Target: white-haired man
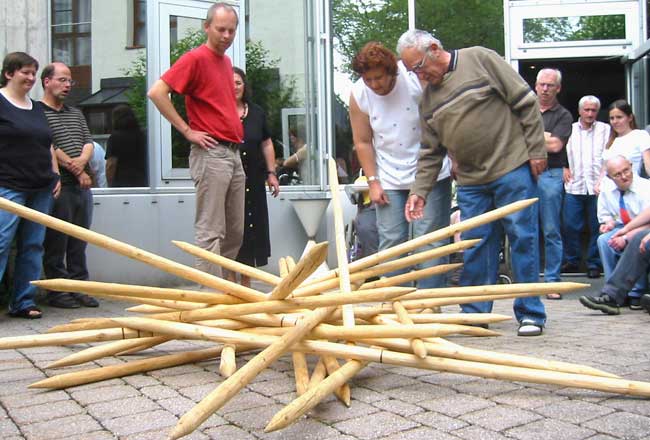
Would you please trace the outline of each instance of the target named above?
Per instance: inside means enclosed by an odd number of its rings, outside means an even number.
[[[536,96],[525,81],[496,53],[481,46],[445,52],[439,40],[425,31],[409,30],[399,38],[397,49],[406,67],[428,83],[419,106],[422,140],[415,181],[405,208],[405,217],[410,221],[421,218],[427,194],[434,186],[447,151],[452,159],[458,184],[457,194],[461,215],[465,220],[519,200],[532,198],[538,194],[535,179],[546,167],[546,153],[543,124]],[[510,240],[514,277],[517,282],[536,282],[539,276],[538,210],[536,204],[502,219],[501,223]],[[490,223],[463,233],[465,239],[481,238],[480,243],[464,252],[464,267],[460,285],[496,284],[502,233],[499,225]],[[544,306],[539,297],[517,298],[514,303],[514,312],[520,324],[518,334],[522,336],[541,335],[546,318]],[[462,305],[463,312],[491,312],[491,301]]]
[[[599,224],[597,216],[597,207],[599,190],[597,185],[602,169],[602,154],[610,134],[610,125],[596,120],[601,104],[599,99],[593,95],[586,95],[580,99],[578,104],[579,120],[573,124],[571,135],[566,146],[566,150],[569,167],[569,172],[565,186],[565,196],[562,210],[564,233],[563,237],[564,249],[564,263],[562,267],[562,272],[578,272],[581,259],[582,249],[581,242],[582,232],[586,221],[589,233],[586,260],[588,278],[599,278],[602,265],[598,251],[597,240],[599,233]]]

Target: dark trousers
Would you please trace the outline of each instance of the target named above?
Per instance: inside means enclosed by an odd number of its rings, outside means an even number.
[[[650,229],[645,229],[637,232],[628,243],[615,268],[602,288],[602,292],[607,294],[612,298],[614,298],[619,305],[623,305],[629,291],[631,291],[639,278],[647,276],[648,269],[650,268],[650,243],[646,244],[644,253],[640,253],[640,244],[642,240],[650,231]]]
[[[85,251],[87,246],[86,242],[48,228],[46,232],[44,244],[45,251],[43,261],[45,274],[48,279],[57,278],[80,280],[87,280],[89,276],[87,268]],[[90,190],[71,186],[63,186],[59,197],[55,201],[51,213],[54,217],[85,228],[90,228],[93,204],[92,199],[92,194]]]

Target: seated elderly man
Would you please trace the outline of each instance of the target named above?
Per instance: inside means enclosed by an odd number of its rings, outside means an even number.
[[[618,230],[612,237],[631,237],[616,267],[607,280],[601,291],[601,295],[596,297],[590,296],[580,296],[580,302],[587,307],[611,315],[620,315],[620,307],[624,304],[626,297],[640,278],[645,278],[650,266],[650,208],[646,208],[634,219],[624,227]],[[650,295],[644,294],[641,299],[641,306],[650,312]]]
[[[615,156],[607,161],[606,166],[607,175],[616,185],[610,186],[599,195],[598,204],[598,216],[601,234],[598,239],[598,246],[605,274],[606,282],[610,279],[624,250],[627,246],[630,239],[639,231],[639,227],[629,227],[634,218],[650,206],[650,181],[634,175],[631,162],[623,156]],[[638,281],[633,288],[628,290],[630,308],[634,310],[641,310],[640,298],[647,288],[647,281],[645,277],[639,277]],[[603,297],[593,297],[583,296],[580,300],[585,307],[603,311],[601,301]],[[621,233],[622,229],[626,233]]]

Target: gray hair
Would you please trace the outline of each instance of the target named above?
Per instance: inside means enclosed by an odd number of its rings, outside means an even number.
[[[540,80],[541,75],[545,73],[554,73],[556,77],[555,85],[561,85],[562,81],[562,74],[560,70],[555,68],[542,68],[538,73],[536,78],[536,82],[539,82]]]
[[[427,50],[432,44],[436,44],[441,49],[443,49],[441,42],[428,32],[416,29],[412,29],[403,33],[398,40],[396,49],[398,54],[401,55],[404,50],[408,48],[414,48],[423,52]]]
[[[591,103],[597,105],[598,109],[600,109],[601,105],[600,99],[593,95],[587,95],[582,97],[579,101],[578,105],[580,110],[582,110],[585,104]]]
[[[217,2],[210,7],[207,12],[205,23],[209,25],[217,10],[223,9],[234,14],[236,18],[238,25],[239,19],[236,9],[231,5],[227,3],[223,2]]]

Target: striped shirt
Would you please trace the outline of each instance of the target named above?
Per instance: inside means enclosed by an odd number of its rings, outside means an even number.
[[[84,145],[94,142],[93,141],[85,119],[81,111],[75,108],[65,105],[59,110],[54,109],[41,102],[47,118],[48,122],[53,134],[53,143],[55,149],[60,149],[72,159],[81,155]],[[60,167],[62,185],[78,185],[78,179],[71,173],[64,168]],[[88,164],[85,171],[90,175],[92,175]]]
[[[570,194],[579,195],[595,195],[594,187],[598,181],[601,171],[603,165],[602,156],[604,148],[608,140],[610,132],[610,125],[596,120],[589,129],[585,129],[578,120],[572,127],[571,137],[567,143],[566,148],[569,165],[572,175],[572,180],[565,184],[565,191]]]

